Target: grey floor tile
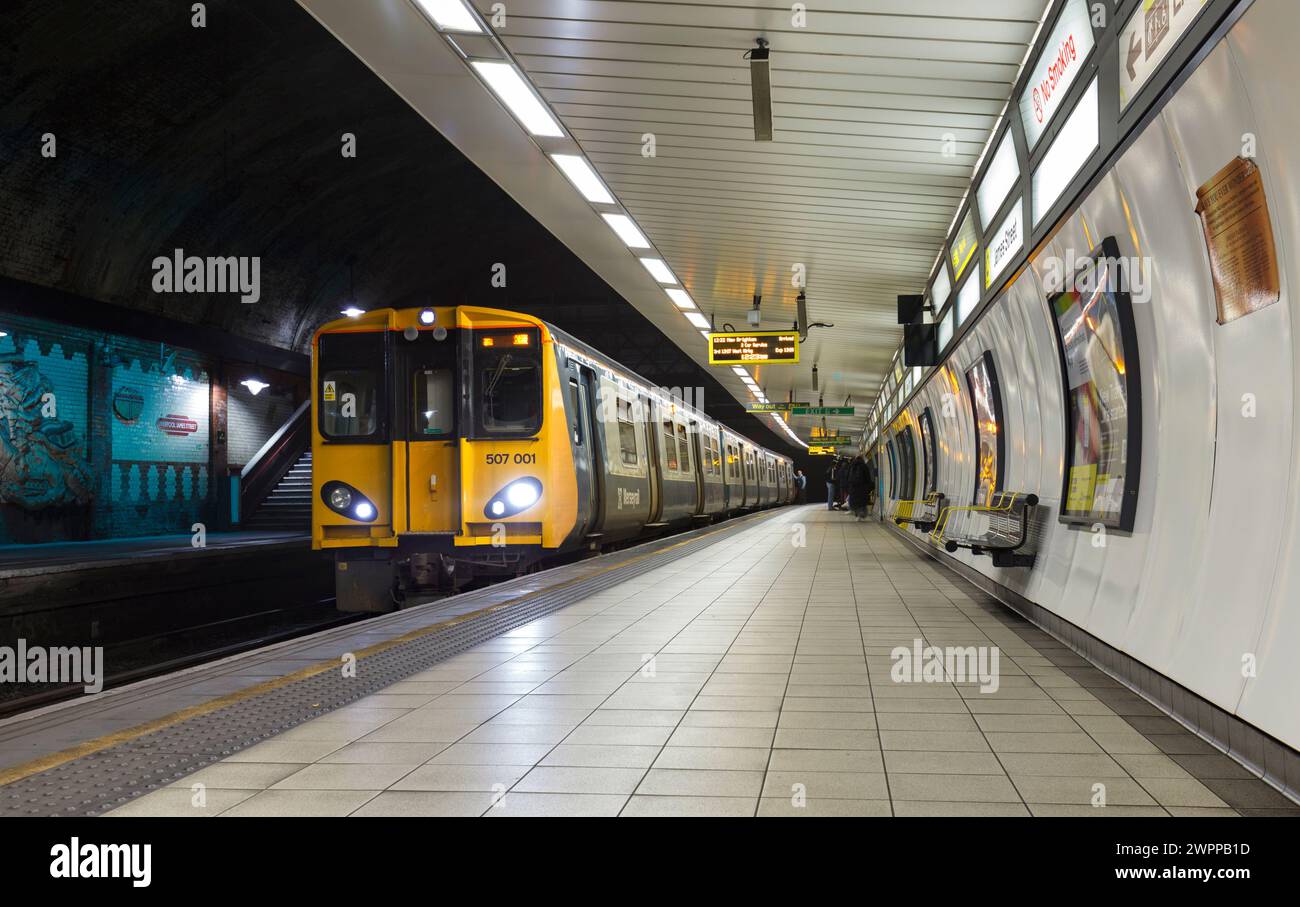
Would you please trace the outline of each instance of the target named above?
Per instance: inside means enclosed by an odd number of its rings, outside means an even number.
[[[286,816],[309,817],[333,817],[349,815],[377,795],[380,791],[370,790],[273,789],[260,792],[221,813],[221,817],[265,817]]]
[[[513,787],[513,792],[596,794],[631,794],[646,773],[644,769],[638,768],[539,766],[530,771]]]
[[[797,805],[788,798],[772,797],[762,797],[759,802],[758,815],[762,817],[786,816],[793,817],[888,817],[893,815],[890,802],[886,799],[872,800],[838,799],[810,798],[801,805]]]
[[[394,791],[390,790],[379,794],[352,813],[352,817],[473,817],[482,815],[489,810],[495,799],[504,795],[490,792],[452,792]]]
[[[763,783],[762,771],[688,770],[652,768],[636,788],[636,794],[643,795],[688,796],[729,798],[738,797],[757,797]]]
[[[646,795],[638,794],[630,798],[620,815],[627,817],[748,817],[755,815],[758,797],[676,796]]]
[[[997,803],[973,802],[917,801],[895,800],[893,804],[895,814],[902,817],[1031,817],[1030,809],[1021,803],[1001,802]]]
[[[608,817],[617,816],[629,798],[623,794],[524,793],[511,791],[484,815],[491,817]]]
[[[892,799],[898,800],[1010,803],[1021,803],[1022,799],[1006,776],[955,774],[891,774],[888,779]]]

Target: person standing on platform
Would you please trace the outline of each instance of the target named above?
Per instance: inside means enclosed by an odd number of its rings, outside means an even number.
[[[866,462],[861,456],[856,456],[846,469],[846,481],[849,499],[849,508],[858,521],[865,520],[868,506],[869,480],[869,472]]]
[[[835,509],[836,500],[835,485],[835,478],[836,462],[833,458],[828,464],[824,477],[827,491],[827,509],[831,510]]]
[[[796,469],[794,477],[797,491],[796,498],[796,504],[802,504],[806,503],[806,491],[807,477],[801,469]]]
[[[834,509],[845,509],[847,496],[847,475],[848,461],[843,458],[837,458],[834,475],[835,502]]]

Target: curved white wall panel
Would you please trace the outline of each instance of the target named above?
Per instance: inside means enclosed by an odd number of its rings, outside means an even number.
[[[1300,279],[1300,108],[1293,95],[1300,78],[1300,18],[1287,0],[1257,0],[1086,197],[930,377],[908,407],[910,421],[932,408],[940,456],[937,483],[952,505],[970,504],[975,484],[975,437],[965,370],[988,349],[995,360],[1003,403],[1004,489],[1036,493],[1048,512],[1034,567],[1000,569],[964,550],[951,556],[1291,746],[1300,748],[1300,452],[1300,337],[1292,326],[1300,307],[1290,290]],[[1140,359],[1142,442],[1140,488],[1132,533],[1059,523],[1064,443],[1062,372],[1045,287],[1058,263],[1082,258],[1109,236],[1127,261]],[[1280,302],[1220,326],[1203,230],[1195,210],[1197,189],[1241,154],[1253,139],[1270,210],[1282,285]]]

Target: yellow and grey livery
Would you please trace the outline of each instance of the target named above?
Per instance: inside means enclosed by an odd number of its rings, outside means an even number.
[[[313,338],[313,547],[335,550],[337,601],[343,611],[392,610],[412,592],[451,591],[477,578],[515,575],[557,556],[607,549],[739,513],[791,502],[795,495],[792,460],[755,445],[551,325],[528,315],[485,308],[463,306],[377,310],[324,325]]]

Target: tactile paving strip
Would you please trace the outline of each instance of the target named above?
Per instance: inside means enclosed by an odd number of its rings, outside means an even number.
[[[165,786],[231,754],[352,703],[433,666],[451,656],[620,583],[694,553],[753,525],[754,520],[742,518],[731,525],[701,531],[700,537],[682,542],[683,536],[662,540],[665,549],[599,574],[462,621],[357,660],[357,677],[344,679],[341,670],[326,671],[169,726],[0,787],[0,816],[92,816],[106,812],[146,793]],[[454,598],[460,611],[491,605],[512,582]],[[536,576],[523,578],[529,586],[536,586]]]

